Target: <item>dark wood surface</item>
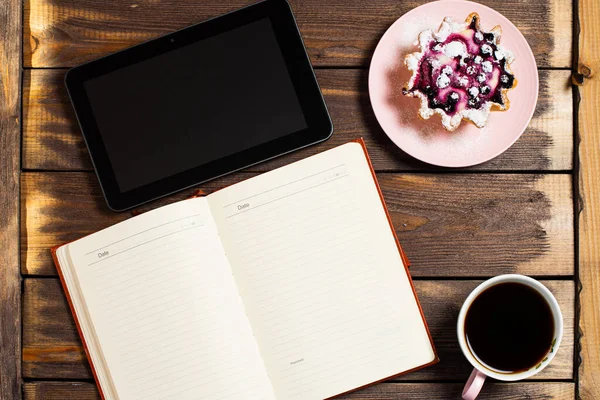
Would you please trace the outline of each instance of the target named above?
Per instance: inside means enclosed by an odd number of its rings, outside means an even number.
[[[20,38],[22,29],[21,22],[22,3],[17,0],[0,2],[0,399],[13,399],[21,395],[21,318],[21,278],[19,272],[19,199],[21,120],[20,116],[21,104],[21,45]]]
[[[60,284],[56,279],[32,279],[25,280],[24,291],[23,318],[24,325],[23,338],[23,374],[28,377],[42,379],[91,379],[92,376],[71,315]],[[441,360],[439,364],[412,373],[393,380],[424,381],[442,380],[447,381],[466,381],[472,369],[469,363],[461,355],[456,336],[456,320],[462,303],[467,296],[481,281],[477,280],[416,280],[415,286],[437,350]],[[573,378],[574,320],[574,283],[570,281],[551,281],[542,281],[555,295],[563,313],[565,329],[561,347],[552,363],[533,378],[548,380],[568,380]]]
[[[92,166],[63,84],[64,70],[25,70],[23,86],[24,108],[23,145],[23,167],[29,170],[92,170]],[[415,160],[395,147],[378,125],[369,102],[367,82],[367,70],[328,69],[315,71],[332,117],[335,129],[332,138],[326,142],[253,167],[253,171],[266,171],[344,143],[361,136],[365,139],[375,169],[379,171],[441,170]],[[467,170],[568,170],[572,168],[573,141],[573,102],[569,71],[560,70],[540,71],[540,90],[538,103],[532,122],[521,138],[507,151],[491,161],[472,167]]]
[[[573,213],[571,193],[571,176],[563,174],[408,174],[379,172],[378,178],[398,236],[412,264],[411,270],[412,276],[429,277],[489,277],[502,273],[518,273],[541,276],[572,276],[574,271],[573,242]],[[128,213],[117,214],[107,209],[94,173],[85,172],[25,172],[22,176],[22,196],[21,259],[22,273],[26,275],[57,275],[48,248],[79,238],[129,217]],[[250,177],[255,174],[237,173],[200,186],[208,193]],[[191,196],[190,190],[141,208],[147,209]]]
[[[61,67],[72,66],[227,12],[254,2],[249,0],[210,1],[182,0],[151,1],[89,0],[25,0],[25,17],[27,21],[24,32],[24,62],[26,66],[39,67]],[[316,66],[339,66],[368,67],[370,57],[381,35],[400,16],[424,2],[419,0],[373,0],[367,2],[360,0],[290,0],[311,59]],[[530,44],[540,67],[570,67],[572,54],[571,0],[538,0],[527,2],[527,6],[520,0],[481,0],[483,4],[496,8],[517,25]]]
[[[438,400],[459,399],[462,391],[462,384],[454,383],[386,383],[378,385],[339,397],[338,400],[396,400],[403,399],[426,400]],[[536,383],[522,383],[518,385],[507,383],[487,383],[481,393],[481,399],[498,400],[514,400],[533,399],[556,400],[573,400],[575,391],[575,384],[563,382],[550,382],[543,385]],[[79,400],[101,400],[94,384],[79,382],[36,382],[24,384],[24,400],[62,400],[66,398],[71,398]]]
[[[484,164],[460,170],[436,168],[414,160],[395,147],[376,122],[368,97],[368,65],[377,41],[393,21],[425,0],[290,0],[336,128],[331,140],[199,187],[206,193],[359,137],[364,137],[401,243],[412,261],[411,272],[441,359],[440,364],[342,397],[346,399],[457,399],[471,369],[457,347],[454,322],[463,299],[484,278],[510,272],[537,276],[556,294],[565,318],[565,338],[553,363],[532,380],[516,383],[486,383],[481,399],[573,399],[578,388],[575,326],[579,326],[576,297],[576,266],[573,183],[577,188],[573,89],[570,80],[573,52],[573,4],[568,0],[481,0],[512,20],[529,41],[541,71],[539,100],[533,120],[521,138],[506,153]],[[16,218],[0,228],[2,242],[11,250],[0,256],[0,273],[11,278],[10,282],[0,282],[0,288],[13,287],[12,293],[0,292],[0,310],[11,309],[11,329],[18,328],[5,349],[4,328],[0,350],[0,389],[8,388],[14,392],[0,392],[0,399],[95,399],[99,398],[47,249],[130,217],[131,213],[115,214],[106,208],[62,83],[66,68],[248,4],[253,0],[131,0],[23,0],[23,59],[11,58],[9,76],[0,61],[0,88],[7,76],[13,87],[20,65],[24,66],[22,86],[22,163],[19,158],[18,115],[18,91],[9,91],[10,107],[0,109],[2,155],[0,175],[0,184],[12,191],[0,190],[0,217],[20,214],[20,243]],[[139,208],[136,214],[189,196],[189,190]],[[19,337],[19,265],[23,278],[22,352]],[[588,366],[586,389],[597,387]],[[8,1],[10,12],[17,13],[21,1]],[[584,333],[596,324],[597,319],[583,326]],[[5,142],[9,145],[10,161],[4,157]],[[23,374],[22,387],[19,376],[21,355]],[[19,211],[17,201],[19,180],[21,199]]]

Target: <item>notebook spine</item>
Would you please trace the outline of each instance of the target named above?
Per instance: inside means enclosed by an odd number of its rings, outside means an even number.
[[[52,257],[62,286],[72,315],[80,338],[88,361],[101,399],[106,400],[106,399],[99,381],[95,366],[94,366],[82,329],[73,304],[71,295],[69,291],[56,253],[58,249],[68,243],[53,247],[51,250]]]

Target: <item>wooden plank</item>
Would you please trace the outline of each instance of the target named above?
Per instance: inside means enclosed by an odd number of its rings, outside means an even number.
[[[21,209],[21,252],[22,274],[56,275],[49,249],[54,246],[67,242],[126,219],[131,214],[123,213],[115,213],[107,208],[95,176],[91,173],[23,173],[21,187],[22,194]]]
[[[21,308],[21,279],[19,265],[19,179],[21,158],[20,151],[21,123],[20,119],[21,103],[21,56],[22,2],[18,0],[0,1],[0,399],[12,400],[21,398],[21,350]]]
[[[24,118],[23,165],[25,169],[62,170],[92,170],[91,163],[63,84],[64,70],[27,70],[24,77]],[[334,135],[326,142],[253,167],[254,171],[265,171],[305,157],[346,142],[360,136],[364,137],[376,170],[436,170],[435,168],[415,160],[395,147],[382,130],[376,120],[370,105],[367,86],[367,72],[359,70],[318,70],[317,75],[334,123]],[[537,108],[531,123],[521,138],[505,153],[493,160],[470,169],[474,170],[566,170],[572,168],[573,141],[573,123],[572,94],[569,71],[540,71],[540,90]]]
[[[60,284],[58,280],[26,280],[24,285],[23,330],[23,373],[25,377],[49,377],[65,379],[84,378],[93,378],[74,323]]]
[[[26,378],[69,379],[91,378],[91,374],[60,284],[57,279],[40,279],[32,278],[25,280],[24,290],[23,335],[23,373]],[[407,375],[399,380],[466,380],[471,370],[470,365],[461,354],[456,337],[456,322],[459,310],[465,298],[481,281],[469,280],[439,280],[435,281],[417,280],[415,284],[432,336],[441,360],[439,364]],[[534,377],[536,379],[571,379],[573,375],[574,311],[574,283],[570,281],[542,281],[556,296],[563,313],[565,330],[562,344],[553,362],[544,370]]]
[[[386,174],[379,176],[379,181],[397,233],[411,261],[411,275],[416,276],[493,276],[503,273],[519,273],[529,275],[573,275],[572,201],[570,193],[571,178],[566,175],[422,175]]]
[[[79,169],[92,170],[92,164],[63,82],[65,70],[25,70],[23,78],[23,169],[68,170],[75,170]]]
[[[453,398],[459,398],[462,391],[462,384],[456,383],[392,383],[386,382],[336,398],[351,400],[395,400],[407,398],[418,400],[445,400]],[[554,382],[526,382],[514,384],[506,383],[488,382],[481,393],[481,398],[486,399],[519,400],[523,399],[572,400],[575,392],[574,383]],[[94,384],[82,382],[31,382],[23,384],[24,400],[101,400]]]
[[[497,174],[409,174],[379,173],[378,177],[399,238],[412,263],[411,271],[414,276],[491,276],[503,273],[521,273],[529,275],[572,275],[574,270],[573,213],[570,176],[561,174],[539,175]],[[105,206],[95,174],[83,172],[63,173],[34,172],[22,174],[22,209],[21,250],[23,274],[40,275],[56,275],[49,248],[94,232],[129,217],[129,213],[115,214]],[[199,186],[208,193],[255,175],[246,173],[238,173]],[[148,209],[189,197],[193,191],[186,191],[142,208]]]
[[[83,382],[31,382],[23,384],[24,400],[101,400],[95,384]]]
[[[584,83],[579,89],[581,100],[579,110],[579,128],[580,142],[578,151],[580,164],[579,171],[579,195],[581,212],[579,218],[579,277],[582,287],[580,296],[581,357],[582,361],[579,371],[579,394],[583,400],[600,399],[600,194],[600,137],[600,107],[598,100],[600,93],[600,44],[597,40],[600,36],[600,3],[596,0],[582,0],[579,4],[580,33],[579,44],[579,70],[585,77]]]
[[[147,0],[132,2],[123,2],[116,0],[70,0],[58,2],[50,0],[26,0],[25,5],[24,56],[26,66],[39,67],[63,67],[78,64],[227,12],[254,2],[250,0],[218,1],[171,0],[158,2]],[[366,3],[359,0],[290,0],[313,64],[320,66],[367,66],[371,55],[380,37],[391,24],[403,14],[424,2],[420,0],[399,1],[389,0],[379,0]],[[538,0],[528,2],[526,7],[520,0],[507,0],[502,2],[483,0],[481,2],[501,12],[519,28],[530,44],[540,67],[568,67],[571,62],[571,2],[567,0]]]

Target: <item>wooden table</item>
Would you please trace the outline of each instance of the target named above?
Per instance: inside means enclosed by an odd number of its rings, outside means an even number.
[[[553,364],[532,379],[517,383],[490,383],[484,387],[482,398],[504,399],[511,398],[600,399],[600,223],[600,167],[599,48],[600,4],[595,0],[483,1],[513,20],[529,41],[540,69],[540,89],[538,107],[528,129],[515,145],[496,159],[475,167],[458,170],[438,169],[416,161],[395,148],[376,122],[367,95],[368,64],[378,39],[394,20],[423,1],[413,0],[294,0],[292,4],[335,125],[335,133],[329,141],[201,186],[207,192],[359,137],[364,136],[400,239],[412,262],[411,270],[441,361],[438,365],[343,397],[350,399],[457,399],[471,368],[460,353],[455,335],[455,323],[462,300],[481,280],[503,273],[521,273],[539,278],[556,296],[564,313],[565,336]],[[130,213],[115,214],[106,208],[62,82],[65,68],[240,7],[251,1],[185,0],[5,0],[0,3],[0,347],[0,399],[98,399],[97,391],[50,257],[49,248],[128,218]],[[146,209],[189,196],[189,191],[149,205]],[[572,74],[583,86],[572,86]]]

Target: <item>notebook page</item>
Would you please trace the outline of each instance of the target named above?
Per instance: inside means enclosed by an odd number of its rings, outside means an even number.
[[[435,357],[421,316],[361,145],[350,143],[211,194],[208,199],[258,343],[278,399],[320,399],[332,396],[431,362]]]
[[[273,391],[236,287],[230,268],[205,199],[199,198],[177,203],[139,216],[70,244],[68,249],[74,265],[74,273],[106,365],[119,399],[269,399],[274,399]]]

